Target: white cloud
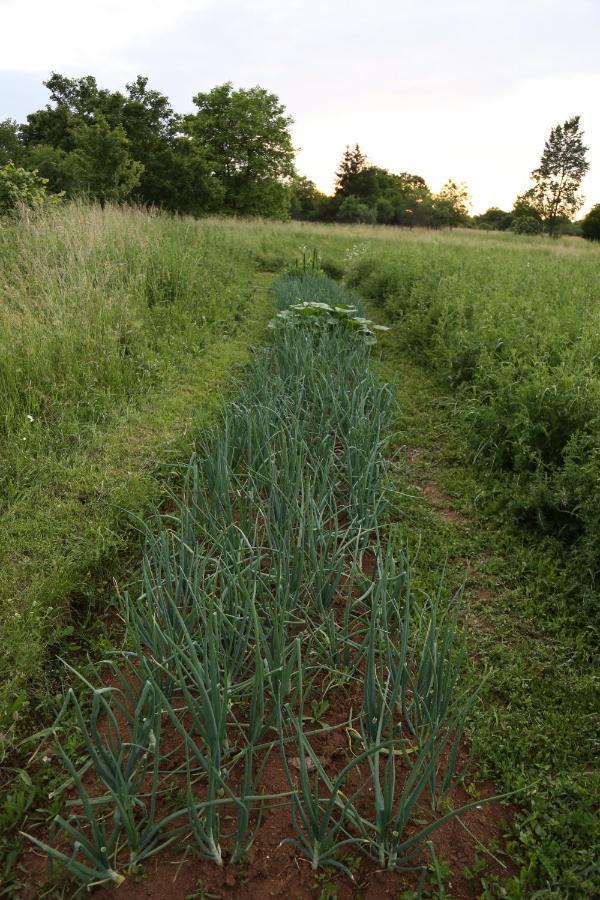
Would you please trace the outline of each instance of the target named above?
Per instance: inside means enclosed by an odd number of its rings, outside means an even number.
[[[449,177],[466,182],[472,194],[474,211],[479,212],[493,205],[510,208],[516,196],[528,187],[530,171],[537,165],[551,126],[580,113],[591,169],[582,186],[587,208],[600,200],[600,137],[600,122],[597,99],[600,94],[600,73],[526,79],[508,87],[493,98],[458,96],[450,103],[420,102],[418,97],[396,105],[374,92],[366,98],[360,115],[355,115],[350,107],[325,112],[318,110],[296,119],[295,134],[297,143],[303,148],[299,156],[299,168],[309,174],[324,191],[331,190],[334,171],[345,143],[359,142],[373,162],[394,171],[409,171],[423,176],[435,191]]]
[[[0,0],[0,32],[2,36],[2,51],[0,57],[0,69],[25,72],[46,72],[52,69],[60,71],[83,67],[88,72],[117,58],[133,45],[156,38],[164,31],[175,26],[184,15],[205,7],[210,0]]]
[[[150,76],[151,85],[169,95],[178,111],[189,111],[193,94],[229,79],[241,86],[260,84],[278,94],[295,120],[294,140],[301,149],[298,168],[328,191],[344,144],[359,141],[375,163],[397,171],[412,171],[424,176],[435,191],[448,176],[468,182],[477,212],[489,205],[509,205],[526,186],[552,124],[580,112],[593,166],[583,187],[589,203],[600,201],[600,57],[598,50],[600,0],[418,0],[205,0],[0,0],[0,89],[4,82],[11,113],[22,120],[33,107],[46,101],[44,92],[31,101],[32,72],[41,81],[52,70],[75,76],[94,74],[106,87],[120,87],[140,73]]]

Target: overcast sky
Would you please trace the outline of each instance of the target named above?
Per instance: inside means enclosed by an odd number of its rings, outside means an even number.
[[[423,175],[434,191],[449,177],[468,183],[475,213],[494,205],[510,208],[516,195],[528,186],[528,174],[537,164],[551,125],[580,113],[592,168],[584,183],[587,206],[600,201],[600,0],[319,0],[28,0],[0,0],[0,118],[13,117],[20,121],[48,100],[42,81],[54,70],[74,77],[93,73],[102,85],[117,89],[140,74],[149,75],[151,86],[167,94],[178,112],[192,109],[192,95],[228,80],[243,88],[259,84],[278,94],[295,121],[293,132],[300,170],[326,191],[332,190],[333,173],[346,143],[360,143],[372,162],[390,169]]]

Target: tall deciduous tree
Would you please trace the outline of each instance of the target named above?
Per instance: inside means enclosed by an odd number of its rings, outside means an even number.
[[[522,196],[539,214],[549,234],[556,237],[561,219],[570,218],[579,210],[584,200],[578,193],[583,178],[589,168],[589,163],[586,158],[587,148],[583,142],[583,133],[580,128],[580,116],[575,116],[551,129],[550,136],[546,142],[539,166],[532,173],[533,187]]]
[[[335,174],[335,188],[337,193],[345,193],[353,179],[363,171],[367,165],[367,158],[357,143],[353,147],[347,146],[340,162],[339,167]]]
[[[289,207],[290,193],[287,182],[294,174],[294,150],[290,133],[291,118],[285,114],[285,109],[277,96],[260,87],[234,90],[231,82],[214,87],[210,92],[196,94],[193,100],[198,109],[197,113],[186,117],[186,129],[196,150],[207,162],[213,175],[222,183],[224,190],[224,204],[227,211],[242,215],[285,215]]]
[[[126,87],[124,92],[107,90],[99,87],[93,75],[75,80],[54,72],[45,83],[50,92],[50,103],[44,108],[29,115],[21,130],[25,161],[49,179],[49,189],[73,192],[79,187],[73,176],[69,154],[75,150],[77,129],[103,121],[111,128],[122,127],[127,138],[129,155],[143,166],[131,196],[138,201],[184,212],[201,212],[214,208],[214,193],[207,166],[191,148],[189,139],[181,133],[182,119],[173,110],[166,96],[148,87],[148,78],[140,76]]]
[[[439,224],[443,224],[452,227],[460,224],[466,221],[468,217],[468,210],[470,203],[470,198],[466,185],[457,183],[452,180],[448,180],[444,185],[439,193],[435,198],[435,207],[438,214],[438,218]]]

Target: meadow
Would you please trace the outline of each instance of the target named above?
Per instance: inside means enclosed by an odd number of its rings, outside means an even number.
[[[254,303],[253,265],[246,250],[237,246],[219,225],[204,225],[130,210],[93,208],[75,204],[52,215],[0,226],[0,561],[0,632],[4,649],[0,666],[1,721],[5,739],[28,698],[26,686],[34,680],[43,694],[44,648],[64,629],[70,630],[69,604],[83,606],[98,589],[94,573],[101,578],[128,528],[126,510],[138,514],[159,488],[157,472],[181,461],[178,453],[191,451],[190,422],[197,410],[211,405],[211,378],[220,384],[232,376],[240,348],[228,343]]]
[[[167,896],[255,896],[266,885],[274,896],[380,896],[587,897],[598,886],[593,861],[598,832],[591,767],[597,720],[592,648],[597,624],[597,358],[600,252],[580,242],[504,235],[208,219],[198,222],[132,210],[75,205],[0,228],[2,349],[0,527],[3,733],[7,759],[0,812],[7,891],[21,897],[46,889],[66,897],[95,884],[131,897],[143,895],[146,876]],[[552,676],[553,666],[570,685],[569,712]],[[49,874],[31,842],[59,865]]]
[[[596,643],[599,623],[597,589],[600,555],[597,490],[600,479],[600,253],[580,243],[517,242],[508,238],[503,242],[467,241],[399,242],[397,247],[371,245],[349,268],[348,283],[370,298],[397,324],[401,347],[426,366],[435,369],[455,397],[474,458],[505,476],[505,502],[515,521],[539,536],[554,540],[566,550],[567,570],[562,598],[549,598],[547,611],[560,627],[572,626]]]

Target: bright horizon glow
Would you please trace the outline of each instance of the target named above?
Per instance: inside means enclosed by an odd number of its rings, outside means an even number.
[[[424,0],[418,5],[406,0],[376,0],[368,5],[351,0],[285,0],[252,0],[98,0],[87,5],[78,0],[0,0],[0,20],[4,37],[0,68],[0,119],[12,117],[20,121],[47,102],[48,94],[42,83],[53,70],[74,77],[93,73],[101,85],[116,89],[140,74],[149,75],[150,85],[168,95],[177,112],[191,111],[193,94],[229,80],[244,88],[259,84],[278,95],[295,121],[292,131],[298,151],[297,168],[327,193],[331,192],[335,170],[346,144],[359,143],[371,162],[395,172],[406,171],[423,176],[434,192],[449,178],[467,183],[475,214],[495,205],[510,210],[517,194],[526,189],[552,125],[580,113],[591,167],[581,189],[587,198],[583,211],[600,201],[600,8],[599,0],[504,0],[500,5],[474,0]]]

